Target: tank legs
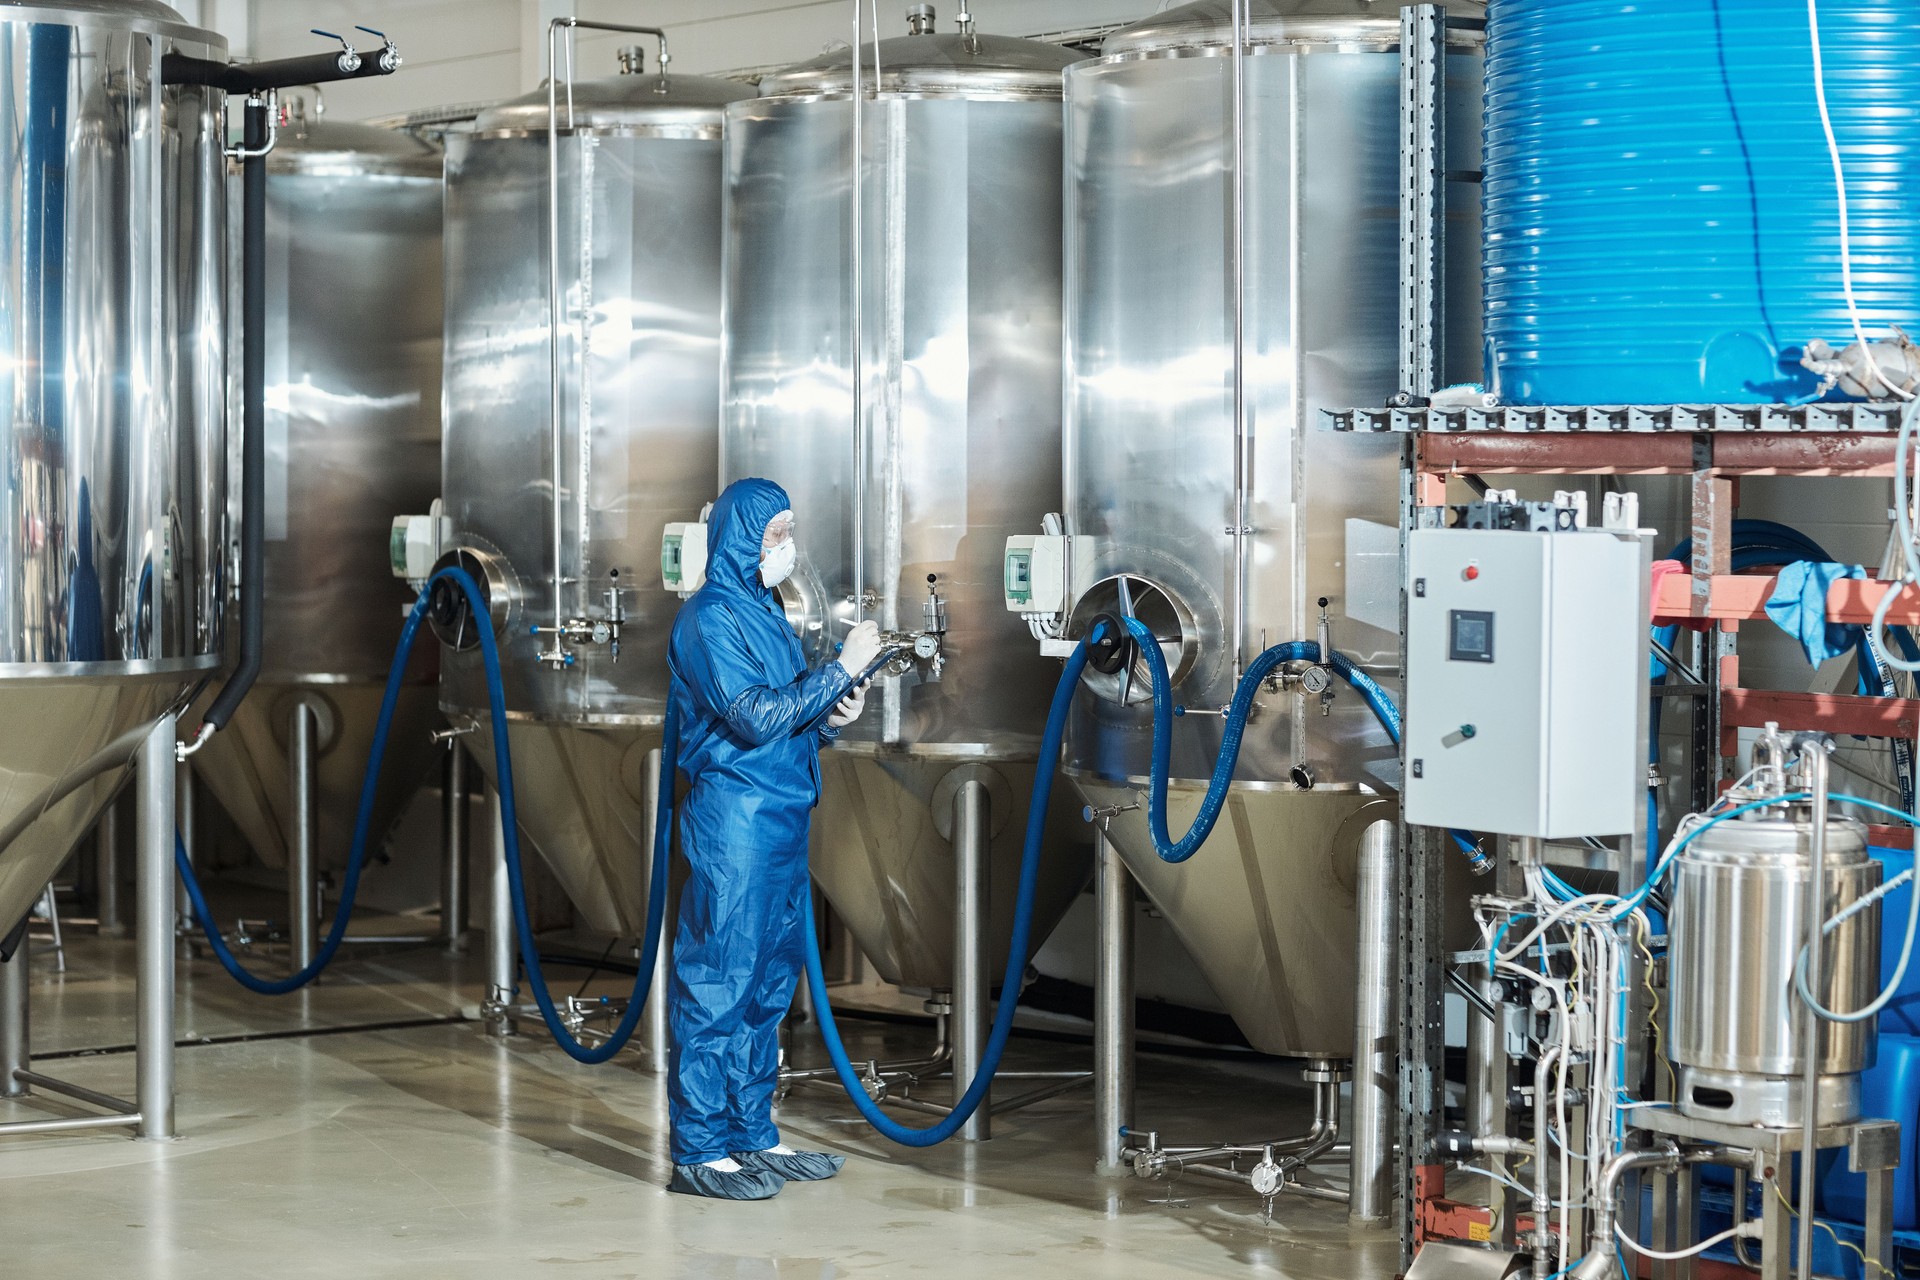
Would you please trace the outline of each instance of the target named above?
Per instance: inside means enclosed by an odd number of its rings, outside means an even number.
[[[1358,918],[1357,959],[1358,986],[1355,1024],[1349,1217],[1352,1222],[1370,1224],[1385,1220],[1392,1206],[1392,1160],[1398,1065],[1395,1012],[1397,915],[1397,823],[1382,819],[1367,827],[1360,841],[1357,895]]]
[[[507,866],[506,832],[498,792],[490,784],[486,791],[490,830],[489,859],[488,990],[481,1010],[488,1034],[497,1038],[504,1038],[515,1034],[513,1010],[517,992],[517,974],[515,925]]]
[[[673,914],[670,910],[664,920],[656,951],[654,973],[642,1019],[644,1059],[647,1071],[664,1076],[670,1069],[670,1036],[668,1022],[668,994],[671,978],[671,941],[674,930]],[[662,751],[655,747],[647,756],[643,797],[647,812],[642,829],[645,833],[643,849],[650,860],[656,833],[660,788],[664,785]],[[799,987],[805,991],[804,979]],[[648,884],[650,894],[655,886]]]
[[[1127,1132],[1133,1124],[1135,1080],[1135,1018],[1133,879],[1118,853],[1101,830],[1096,836],[1096,879],[1099,940],[1095,993],[1094,1038],[1096,1173],[1104,1177],[1128,1173]]]
[[[978,779],[962,782],[955,795],[952,831],[956,876],[954,931],[954,989],[952,1083],[954,1105],[958,1104],[978,1072],[988,1038],[990,982],[986,956],[988,941],[988,853],[990,801],[987,785]],[[985,1098],[959,1132],[965,1141],[984,1141],[991,1137],[990,1100]],[[1018,985],[1023,975],[1008,973],[1005,982]]]
[[[31,1069],[29,1025],[29,933],[22,928],[11,958],[0,962],[0,1099],[27,1095],[28,1087],[16,1074]]]
[[[102,812],[96,826],[96,915],[99,935],[107,937],[118,937],[126,932],[121,913],[120,891],[119,822],[120,797],[117,793]]]
[[[291,711],[288,742],[289,811],[291,819],[288,835],[288,911],[289,965],[297,973],[311,963],[315,954],[315,923],[318,915],[316,850],[317,836],[316,792],[319,721],[311,704],[303,700],[296,703]]]
[[[467,789],[468,765],[464,749],[457,738],[448,740],[442,787],[443,804],[440,941],[450,953],[464,950],[468,900],[467,857],[468,793]]]
[[[137,958],[136,1095],[140,1120],[136,1135],[144,1140],[166,1140],[175,1137],[174,1093],[175,885],[176,798],[175,721],[172,715],[160,717],[140,749],[136,760]]]
[[[193,780],[192,767],[188,762],[176,760],[174,766],[175,828],[191,865],[196,853],[195,813],[193,807]],[[174,930],[182,959],[191,959],[195,922],[191,902],[183,879],[177,879],[174,889]]]

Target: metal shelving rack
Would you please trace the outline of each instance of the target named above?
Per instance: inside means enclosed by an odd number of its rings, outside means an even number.
[[[1497,474],[1685,476],[1690,484],[1693,557],[1686,574],[1665,577],[1653,602],[1654,617],[1707,621],[1695,641],[1692,671],[1658,692],[1695,703],[1688,792],[1694,808],[1709,805],[1720,789],[1739,728],[1766,724],[1876,737],[1920,737],[1920,700],[1752,691],[1740,687],[1737,636],[1741,622],[1763,619],[1773,579],[1731,574],[1731,546],[1737,482],[1747,476],[1891,477],[1900,404],[1512,406],[1432,403],[1444,380],[1445,203],[1449,182],[1479,182],[1480,174],[1449,171],[1444,153],[1446,16],[1442,5],[1423,4],[1402,10],[1400,386],[1392,406],[1321,411],[1320,428],[1351,433],[1391,433],[1404,440],[1399,513],[1403,562],[1409,533],[1444,520],[1448,478]],[[1433,1138],[1444,1126],[1444,997],[1447,981],[1441,922],[1443,869],[1455,855],[1445,832],[1401,825],[1402,959],[1400,1183],[1403,1267],[1428,1238],[1488,1239],[1486,1214],[1445,1198],[1445,1165],[1428,1161]],[[1856,580],[1836,584],[1827,599],[1830,620],[1865,623],[1891,583]],[[1895,603],[1890,622],[1920,626],[1919,591]],[[1678,1224],[1657,1184],[1655,1232],[1664,1234]],[[1875,828],[1875,840],[1906,841],[1911,833]],[[1501,1230],[1511,1233],[1516,1213],[1501,1213]]]

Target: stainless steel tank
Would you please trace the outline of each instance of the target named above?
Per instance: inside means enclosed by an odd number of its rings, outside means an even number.
[[[151,0],[0,4],[0,442],[5,514],[0,516],[0,767],[0,818],[10,820],[36,805],[59,779],[115,738],[183,700],[220,662],[225,587],[221,567],[225,542],[224,93],[161,83],[161,58],[172,52],[225,62],[226,42]],[[0,852],[0,920],[17,922],[126,775],[116,770],[80,787]]]
[[[275,149],[268,159],[266,387],[266,627],[261,678],[227,727],[192,757],[196,773],[268,865],[285,865],[294,822],[288,767],[290,716],[302,704],[316,710],[320,751],[316,766],[316,852],[321,862],[345,862],[373,733],[409,596],[389,571],[387,542],[394,514],[425,509],[440,491],[442,155],[438,147],[398,131],[324,120],[315,90],[288,93]],[[422,645],[396,711],[371,830],[375,850],[431,762],[429,733],[436,717],[434,652]]]
[[[661,526],[696,518],[716,487],[721,277],[721,134],[724,105],[752,93],[733,81],[645,72],[628,53],[630,73],[563,89],[557,114],[561,288],[559,457],[552,448],[547,225],[550,117],[546,90],[483,112],[471,133],[449,137],[447,164],[444,497],[453,545],[487,585],[500,640],[521,823],[592,927],[629,936],[642,931],[646,904],[643,800],[646,753],[658,745],[667,689],[666,646],[677,603],[658,576]],[[489,774],[495,769],[480,653],[473,647],[443,649],[440,704],[451,718],[477,726],[467,744]],[[571,664],[542,663],[556,638],[531,632],[556,619],[621,620],[619,641],[570,643]]]
[[[1695,837],[1676,863],[1670,922],[1670,1055],[1679,1072],[1678,1108],[1688,1115],[1739,1124],[1796,1125],[1801,1122],[1806,1058],[1799,1025],[1803,1010],[1794,989],[1794,968],[1808,930],[1805,902],[1811,870],[1810,811],[1801,804],[1747,814],[1715,825]],[[1879,991],[1880,913],[1877,904],[1849,917],[1825,936],[1817,995],[1827,1009],[1843,1012],[1864,1008]],[[1820,1023],[1817,1115],[1821,1124],[1848,1123],[1860,1114],[1860,1073],[1873,1063],[1878,1023],[1871,1019],[1856,1023]],[[1868,854],[1866,828],[1856,821],[1829,817],[1825,858],[1825,916],[1829,920],[1881,884],[1882,865]]]
[[[1162,13],[1108,37],[1101,58],[1067,71],[1065,517],[1082,565],[1068,635],[1084,635],[1094,615],[1129,607],[1162,638],[1176,701],[1202,712],[1174,720],[1172,830],[1184,831],[1220,749],[1224,707],[1244,667],[1267,645],[1316,638],[1325,597],[1334,647],[1385,683],[1398,671],[1399,636],[1345,616],[1349,524],[1370,521],[1391,541],[1398,522],[1397,443],[1335,436],[1315,429],[1319,408],[1384,403],[1397,388],[1399,105],[1398,8],[1359,0],[1253,0],[1244,61],[1244,431],[1235,424],[1233,39],[1229,0],[1205,0]],[[1355,861],[1368,797],[1397,788],[1396,752],[1358,695],[1340,688],[1329,703],[1296,685],[1267,692],[1246,736],[1234,790],[1212,838],[1189,862],[1169,866],[1155,855],[1142,809],[1151,743],[1148,676],[1143,664],[1089,680],[1069,735],[1069,769],[1092,805],[1116,809],[1109,832],[1137,879],[1168,918],[1254,1046],[1269,1053],[1345,1057],[1352,1051]],[[1462,252],[1449,268],[1449,364],[1460,375],[1478,368],[1478,292],[1470,256],[1478,235],[1470,196],[1456,185],[1448,232]],[[1452,157],[1463,168],[1477,155],[1481,51],[1477,34],[1455,31],[1447,74]]]
[[[823,758],[823,797],[814,825],[813,876],[884,979],[914,987],[952,987],[955,875],[951,830],[954,796],[970,777],[989,789],[989,957],[1004,962],[1030,791],[1051,680],[1025,635],[1007,629],[1000,589],[1001,545],[1059,494],[1061,70],[1080,56],[1055,45],[966,32],[916,34],[864,47],[882,77],[862,109],[861,294],[856,308],[850,267],[852,158],[851,59],[844,49],[765,77],[760,98],[728,109],[723,481],[761,474],[788,488],[799,524],[800,566],[782,593],[814,661],[824,661],[857,613],[890,630],[922,630],[930,584],[945,606],[944,670],[937,681],[926,666],[879,682],[863,716]],[[1091,870],[1081,822],[1064,813],[1045,864],[1032,941],[1040,945]],[[855,342],[861,345],[857,423]]]

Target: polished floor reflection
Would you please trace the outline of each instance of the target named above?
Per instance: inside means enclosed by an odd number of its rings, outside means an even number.
[[[145,1145],[115,1134],[0,1139],[0,1233],[9,1280],[114,1275],[163,1280],[228,1273],[285,1277],[692,1277],[731,1280],[816,1280],[860,1276],[1045,1277],[1280,1276],[1311,1280],[1392,1275],[1395,1246],[1385,1235],[1351,1236],[1338,1206],[1283,1198],[1270,1225],[1252,1194],[1192,1178],[1169,1184],[1093,1179],[1087,1098],[1072,1093],[998,1120],[991,1143],[908,1152],[876,1138],[835,1091],[803,1090],[782,1103],[780,1122],[790,1141],[848,1154],[848,1170],[833,1183],[791,1186],[774,1202],[742,1206],[668,1196],[663,1092],[632,1056],[595,1069],[578,1066],[536,1034],[498,1044],[462,1016],[479,994],[477,962],[422,948],[348,957],[320,988],[273,1002],[244,993],[207,960],[182,965],[179,1051],[180,1141]],[[35,961],[33,1026],[40,1069],[101,1090],[131,1092],[132,947],[70,932],[66,974],[43,951]],[[1177,1141],[1278,1135],[1303,1128],[1306,1097],[1283,1067],[1262,1059],[1143,1055],[1140,1121]],[[855,1057],[916,1051],[926,1032],[907,1023],[847,1020]],[[1085,1045],[1023,1036],[1008,1056],[1017,1069],[1060,1069],[1085,1062]],[[0,1104],[0,1120],[63,1110],[58,1103]],[[806,1062],[825,1059],[804,1036],[795,1052]]]

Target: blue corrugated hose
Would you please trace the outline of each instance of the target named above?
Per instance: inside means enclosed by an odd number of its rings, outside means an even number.
[[[884,1113],[866,1091],[844,1047],[830,1005],[812,910],[812,894],[807,895],[806,970],[822,1037],[836,1074],[857,1110],[882,1136],[907,1147],[925,1148],[946,1140],[961,1128],[984,1101],[1008,1041],[1018,1004],[1019,979],[1027,964],[1033,908],[1049,802],[1071,704],[1089,657],[1089,645],[1100,638],[1104,628],[1097,625],[1091,636],[1076,646],[1056,687],[1036,767],[1006,971],[1008,978],[976,1076],[950,1113],[934,1125],[920,1130],[901,1124]]]
[[[521,959],[542,1017],[558,1046],[574,1059],[590,1065],[607,1061],[622,1049],[638,1025],[652,982],[664,918],[671,840],[674,763],[677,757],[678,720],[670,704],[666,717],[646,929],[634,987],[622,1019],[604,1044],[592,1049],[579,1043],[561,1020],[545,981],[526,903],[508,733],[498,648],[490,626],[476,627],[486,676],[496,763],[496,777],[510,888]],[[464,594],[476,619],[488,617],[487,601],[471,577],[459,568],[447,568],[435,574],[409,614],[395,654],[362,785],[360,802],[340,903],[327,938],[312,963],[295,975],[279,980],[264,980],[241,968],[221,937],[183,849],[176,841],[176,861],[201,926],[222,966],[241,984],[261,994],[286,994],[313,980],[333,958],[342,942],[355,899],[369,838],[376,785],[408,657],[420,631],[433,585],[445,581]]]

